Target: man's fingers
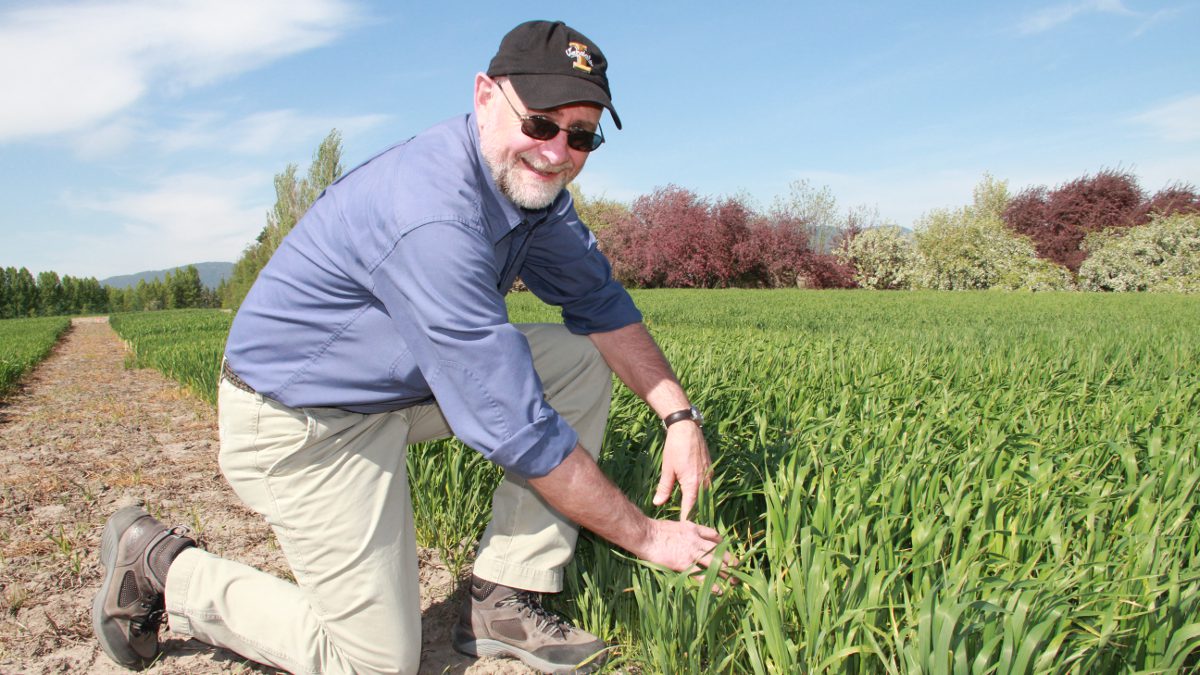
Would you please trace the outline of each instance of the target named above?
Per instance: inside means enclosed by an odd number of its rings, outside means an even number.
[[[696,565],[702,569],[707,569],[713,563],[713,556],[712,554],[716,547],[714,547],[705,553],[696,560]],[[735,566],[739,563],[738,559],[733,556],[727,551],[722,553],[721,567],[722,569]]]
[[[721,595],[725,590],[716,580],[716,579],[734,586],[738,580],[729,574],[728,569],[738,564],[738,560],[732,556],[728,552],[724,552],[721,564],[716,572],[710,591],[713,595]],[[708,571],[714,560],[710,551],[697,560],[693,567],[696,573],[691,575],[692,579],[699,583],[703,583],[710,578]]]
[[[696,533],[705,541],[696,552],[694,563],[694,567],[702,571],[710,567],[714,560],[713,555],[721,546],[723,539],[715,529],[693,523]],[[736,566],[740,562],[727,550],[723,550],[721,560],[721,576],[725,577],[723,570],[728,567]]]
[[[693,523],[697,534],[704,539],[715,544],[718,544],[724,539],[716,529],[704,525]],[[708,547],[707,551],[710,552],[716,547]]]
[[[655,506],[661,506],[667,502],[673,490],[675,479],[674,475],[668,471],[664,471],[661,477],[652,501]]]
[[[687,489],[686,487],[682,490],[681,505],[679,520],[682,522],[687,521],[695,502],[695,489]]]

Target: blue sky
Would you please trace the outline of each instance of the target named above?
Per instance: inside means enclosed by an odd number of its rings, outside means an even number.
[[[671,183],[707,196],[745,195],[765,209],[799,180],[830,189],[841,207],[873,206],[884,219],[907,227],[931,208],[962,205],[984,172],[1008,181],[1013,192],[1030,185],[1055,185],[1106,168],[1129,169],[1150,192],[1176,181],[1200,184],[1200,1],[1103,0],[985,3],[964,2],[752,3],[655,2],[561,3],[538,15],[525,3],[396,3],[347,0],[142,0],[66,2],[40,1],[0,3],[0,238],[0,265],[97,278],[208,260],[234,260],[261,229],[274,198],[272,178],[290,162],[305,168],[318,144],[333,127],[343,131],[346,168],[446,117],[469,111],[474,74],[485,68],[505,31],[528,18],[562,19],[597,41],[609,59],[614,100],[626,129],[605,125],[608,143],[593,155],[578,182],[586,194],[628,200]]]

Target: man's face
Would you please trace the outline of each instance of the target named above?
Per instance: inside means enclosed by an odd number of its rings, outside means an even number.
[[[527,137],[521,130],[521,120],[518,115],[542,115],[563,129],[578,128],[596,132],[603,109],[593,104],[573,104],[549,110],[528,110],[506,80],[494,81],[481,74],[476,79],[475,103],[483,155],[500,190],[518,206],[528,209],[538,209],[547,207],[583,167],[589,153],[571,149],[567,144],[565,131],[548,140],[542,141]]]

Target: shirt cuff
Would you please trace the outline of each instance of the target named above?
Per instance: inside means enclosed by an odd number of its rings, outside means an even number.
[[[494,449],[488,459],[523,478],[536,478],[546,475],[564,461],[578,443],[578,435],[562,416],[553,412],[548,416],[543,417],[519,430]]]

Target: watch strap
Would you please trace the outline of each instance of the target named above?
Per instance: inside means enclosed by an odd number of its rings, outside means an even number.
[[[662,421],[663,427],[666,428],[677,422],[685,420],[694,420],[698,421],[699,417],[697,409],[694,406],[674,412],[666,416]]]

